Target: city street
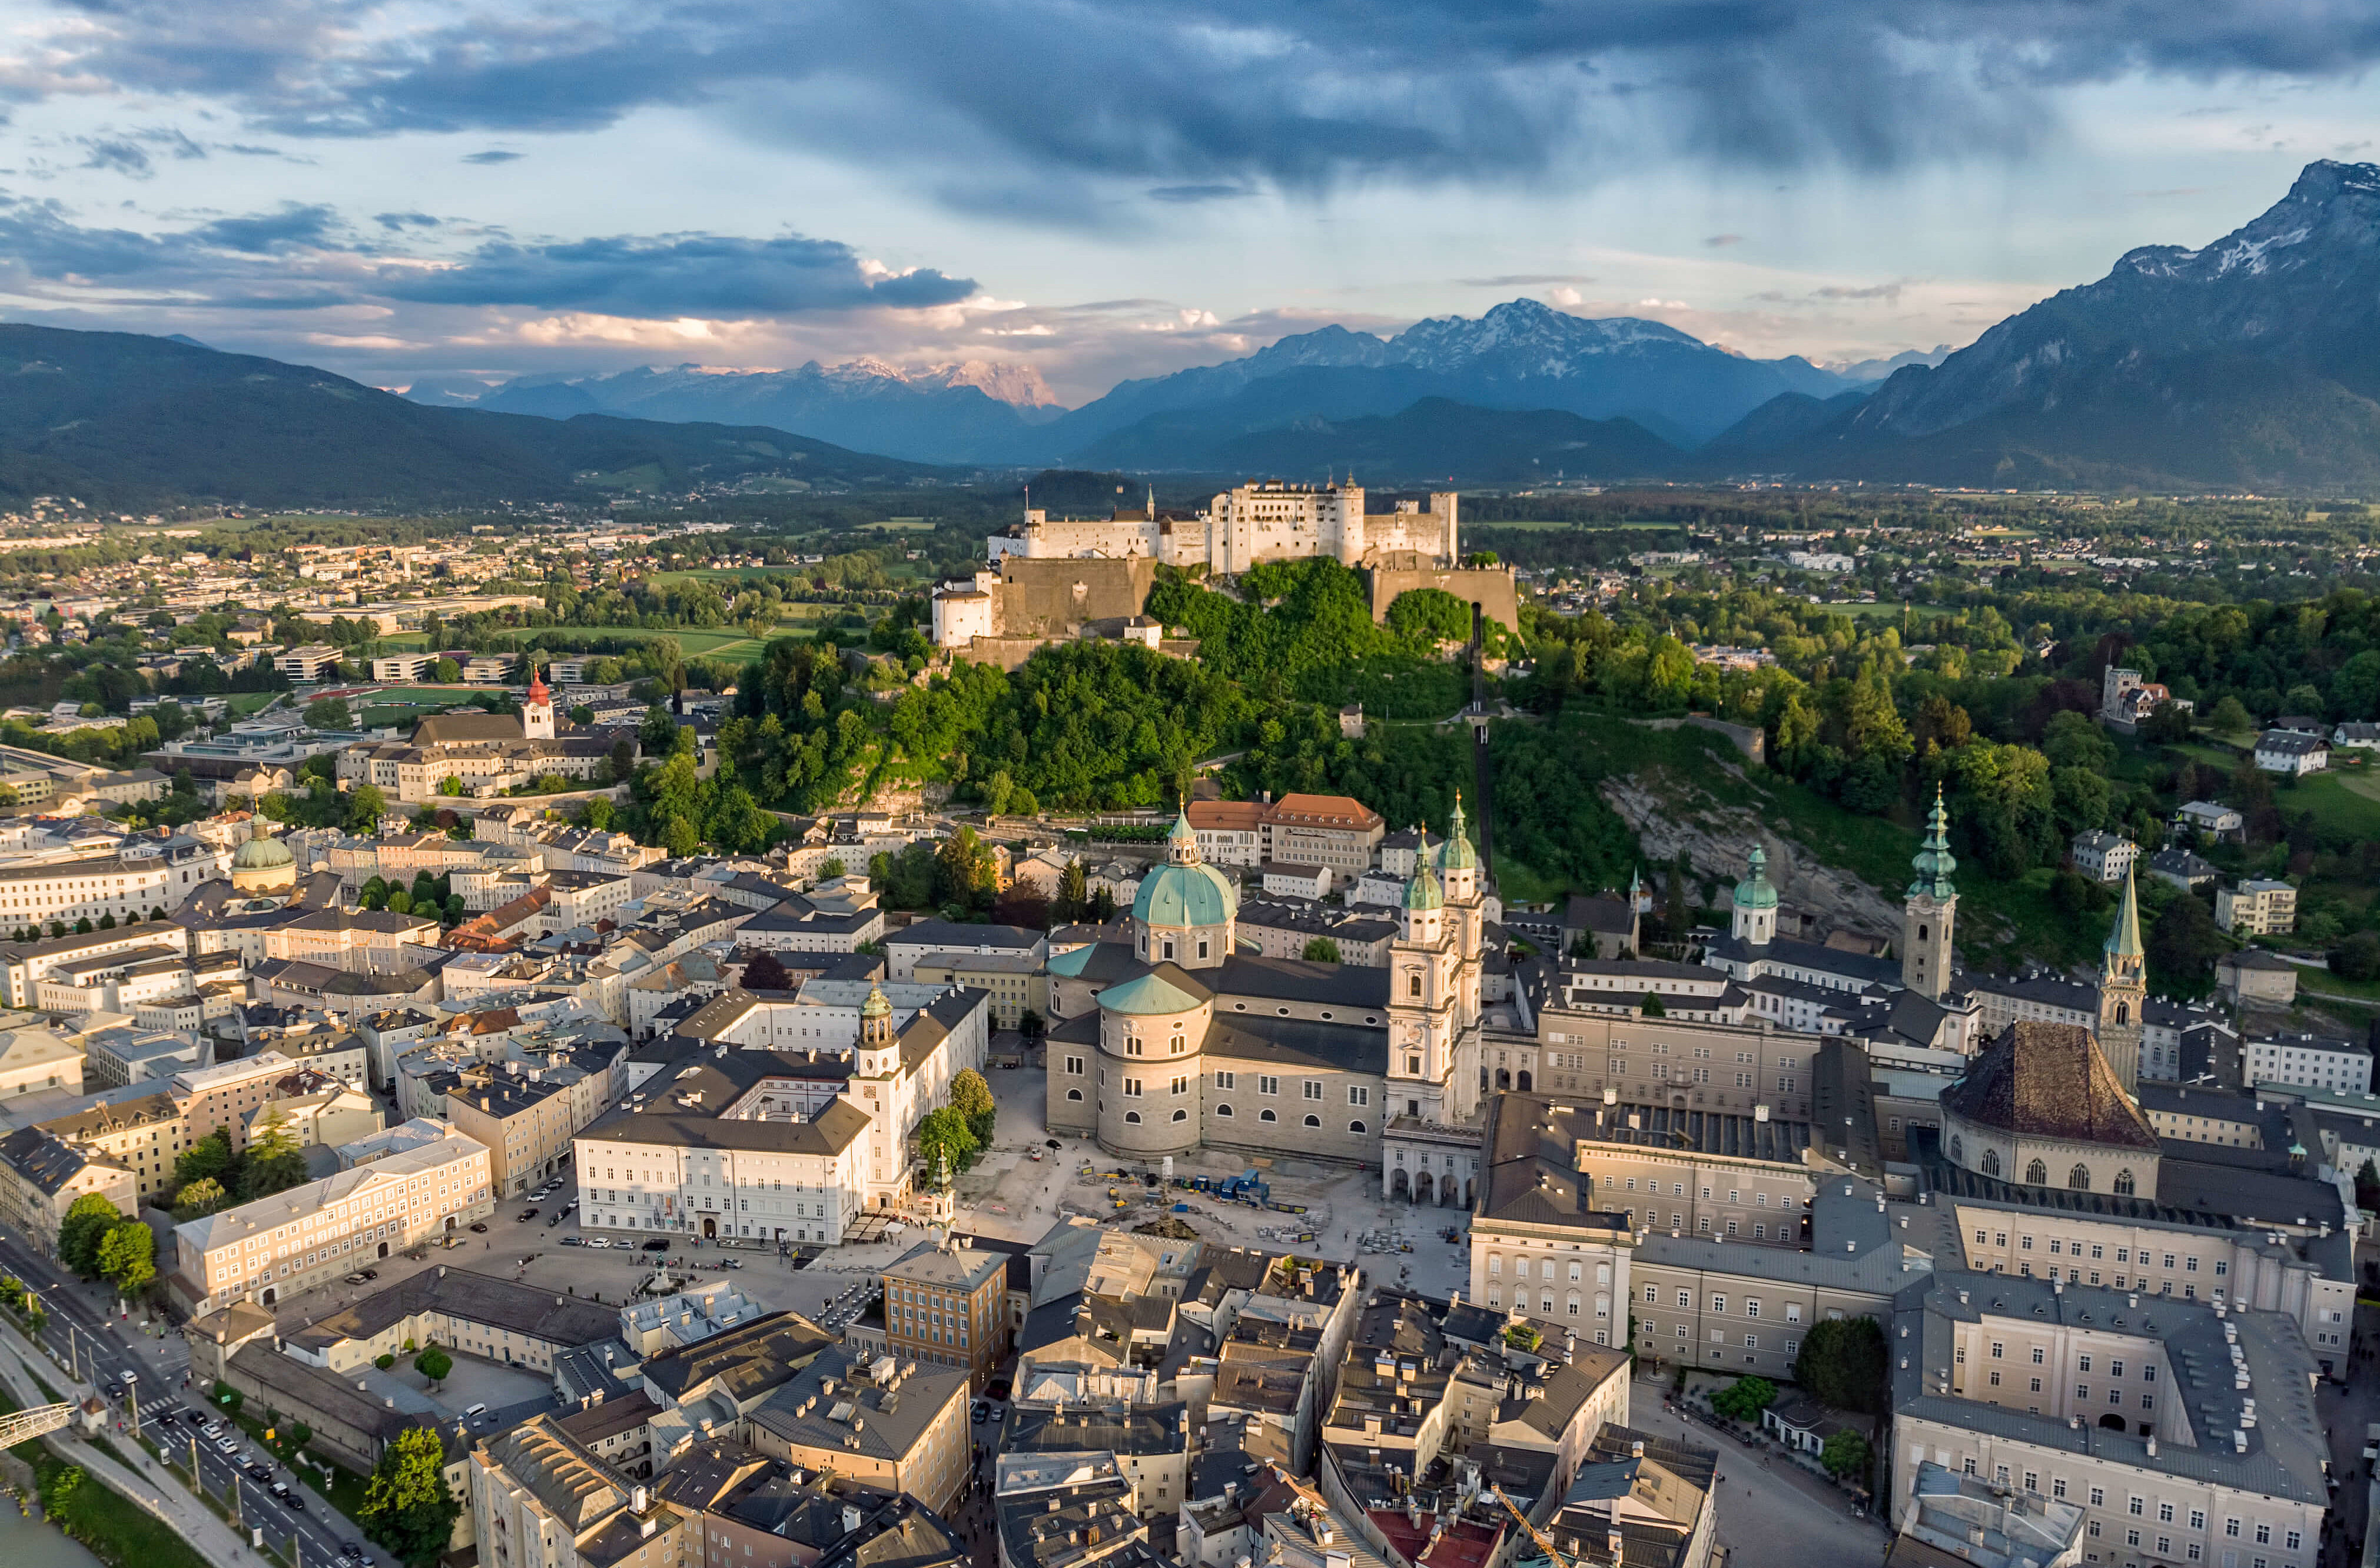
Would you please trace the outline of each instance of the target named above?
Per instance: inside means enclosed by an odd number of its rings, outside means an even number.
[[[1639,1429],[1718,1450],[1717,1539],[1730,1550],[1730,1568],[1810,1568],[1815,1564],[1866,1564],[1882,1561],[1888,1542],[1887,1528],[1876,1521],[1853,1516],[1840,1493],[1782,1458],[1764,1463],[1765,1454],[1708,1426],[1667,1409],[1668,1381],[1639,1379],[1631,1389],[1631,1424]]]
[[[162,1420],[167,1413],[205,1407],[206,1390],[183,1386],[189,1366],[188,1346],[178,1332],[119,1317],[113,1291],[71,1281],[11,1232],[0,1228],[0,1265],[33,1290],[49,1318],[39,1337],[60,1367],[71,1365],[87,1383],[120,1391],[125,1371],[135,1373],[143,1434],[187,1464],[189,1440],[199,1429],[180,1419]],[[269,1494],[266,1484],[238,1475],[238,1516],[285,1552],[295,1536],[304,1562],[327,1566],[350,1542],[365,1547],[368,1562],[385,1562],[387,1558],[365,1540],[360,1527],[334,1512],[319,1490],[304,1498],[305,1512],[296,1513]],[[240,1439],[238,1455],[225,1455],[200,1439],[200,1473],[210,1492],[221,1500],[229,1494],[237,1464],[251,1458],[271,1467],[273,1478],[296,1484],[300,1475],[280,1465],[236,1428],[225,1428]],[[143,1455],[144,1472],[164,1487],[179,1485],[152,1471]],[[127,1425],[117,1448],[134,1454]],[[61,1380],[54,1367],[40,1374],[55,1387]],[[124,1424],[119,1395],[117,1423]]]

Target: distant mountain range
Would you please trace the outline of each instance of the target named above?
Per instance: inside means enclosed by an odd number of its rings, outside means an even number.
[[[1995,326],[1967,348],[1822,367],[1798,358],[1755,361],[1648,320],[1580,318],[1521,299],[1475,318],[1432,318],[1388,338],[1335,325],[1285,338],[1247,358],[1121,384],[1081,408],[1060,409],[1032,372],[973,362],[907,371],[872,361],[770,373],[646,368],[595,377],[423,381],[398,397],[326,372],[166,338],[0,325],[0,496],[58,491],[125,502],[201,496],[261,505],[479,503],[705,481],[887,487],[951,475],[932,463],[1310,477],[1336,468],[1374,483],[1508,483],[1549,478],[1713,480],[1745,474],[2032,488],[2369,489],[2380,485],[2380,165],[2316,162],[2269,211],[2210,246],[2133,249],[2100,281],[2068,289]]]
[[[937,472],[924,466],[865,455],[773,429],[587,416],[559,420],[462,408],[431,408],[318,370],[160,337],[0,323],[0,497],[67,492],[105,505],[200,497],[260,506],[480,504],[562,497],[601,489],[655,488],[747,480],[788,487],[904,484]]]
[[[1866,384],[1864,378],[1821,370],[1803,359],[1752,360],[1653,321],[1575,317],[1525,298],[1495,307],[1480,318],[1431,318],[1387,339],[1335,325],[1285,338],[1245,359],[1123,383],[1081,408],[1060,410],[1035,372],[970,363],[908,373],[877,361],[752,372],[645,368],[596,377],[528,377],[478,392],[448,379],[408,389],[418,401],[560,417],[594,410],[647,418],[759,422],[926,462],[1035,465],[1058,462],[1181,470],[1214,469],[1244,437],[1276,427],[1395,414],[1427,397],[1490,409],[1564,411],[1592,420],[1629,418],[1680,448],[1700,444],[1769,399],[1791,392],[1823,398]]]
[[[2248,224],[2201,249],[2153,245],[2127,252],[2099,282],[2068,289],[2000,323],[1937,367],[1899,370],[1863,405],[1779,450],[1797,471],[2021,487],[2365,487],[2380,482],[2380,164],[2311,164],[2279,202]]]

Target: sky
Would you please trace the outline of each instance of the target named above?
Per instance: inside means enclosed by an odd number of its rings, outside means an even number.
[[[1327,322],[1381,332],[1526,296],[1583,315],[1651,317],[1746,354],[1840,362],[1953,345],[2145,243],[2204,245],[2256,215],[2313,159],[2380,160],[2380,0],[0,0],[0,318],[63,326],[176,334],[399,387],[665,363],[768,369],[854,359],[1027,367],[1068,406],[1129,378],[1230,359]]]

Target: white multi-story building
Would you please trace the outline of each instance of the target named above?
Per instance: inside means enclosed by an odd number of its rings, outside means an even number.
[[[2076,870],[2104,883],[2120,881],[2140,856],[2138,845],[2119,835],[2101,830],[2090,830],[2077,835],[2071,842],[2070,851]]]
[[[175,1227],[176,1266],[201,1314],[243,1299],[267,1307],[407,1247],[460,1229],[492,1211],[489,1150],[471,1138],[431,1124],[419,1129],[430,1141],[357,1168]]]
[[[643,1077],[625,1103],[580,1131],[574,1144],[583,1228],[818,1245],[837,1243],[863,1209],[890,1209],[908,1193],[911,1176],[908,1137],[927,1112],[946,1103],[958,1071],[981,1067],[988,1040],[989,993],[946,988],[897,1025],[892,999],[871,986],[849,1042],[795,1047],[791,1034],[836,1010],[730,992],[691,1016],[673,1039],[682,1047],[677,1060]]]
[[[2236,888],[2217,887],[2216,904],[2216,925],[2226,931],[2242,937],[2287,934],[2294,930],[2298,890],[2289,882],[2276,879],[2243,879]]]
[[[2364,1095],[2372,1090],[2372,1055],[2370,1047],[2362,1041],[2298,1033],[2250,1037],[2242,1042],[2245,1076],[2251,1086],[2271,1083],[2294,1086],[2332,1093]]]

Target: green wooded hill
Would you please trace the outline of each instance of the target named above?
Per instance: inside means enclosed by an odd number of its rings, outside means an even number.
[[[767,428],[670,423],[588,415],[565,420],[425,407],[323,371],[151,336],[0,323],[0,499],[64,492],[103,505],[129,506],[197,498],[267,506],[448,505],[556,498],[594,490],[662,489],[764,476],[830,487],[899,484],[947,471],[859,453]]]

